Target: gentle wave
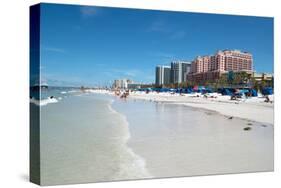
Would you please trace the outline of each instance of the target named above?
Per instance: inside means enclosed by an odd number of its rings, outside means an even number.
[[[80,90],[69,90],[68,93],[73,93],[80,92]]]
[[[30,99],[30,103],[32,103],[39,106],[44,106],[51,103],[57,103],[58,101],[58,99],[54,98],[52,98],[48,97],[47,99],[39,100],[37,100],[33,98]]]
[[[122,114],[113,109],[112,106],[111,106],[114,100],[110,100],[112,101],[108,104],[108,107],[111,112],[119,115],[124,123],[125,132],[125,136],[123,137],[124,141],[124,145],[122,146],[124,150],[127,155],[125,162],[120,164],[120,171],[116,174],[115,178],[116,180],[125,179],[150,178],[152,178],[152,176],[148,171],[146,168],[146,164],[145,159],[138,155],[129,147],[128,147],[127,143],[131,136],[129,130],[129,124],[126,117]],[[132,161],[129,164],[128,161]]]
[[[59,93],[63,94],[74,93],[80,92],[80,90],[70,90],[68,91],[62,91]]]

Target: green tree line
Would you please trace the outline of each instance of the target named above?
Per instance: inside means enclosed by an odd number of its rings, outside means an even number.
[[[198,82],[194,81],[188,81],[180,83],[172,83],[164,85],[151,85],[152,87],[161,88],[183,88],[192,87],[198,85],[200,85],[213,88],[215,89],[225,87],[248,87],[256,89],[258,91],[265,87],[273,87],[274,85],[274,78],[268,80],[264,78],[264,74],[261,78],[261,80],[258,80],[252,76],[253,75],[242,71],[242,72],[222,74],[219,79],[213,80],[207,80]]]

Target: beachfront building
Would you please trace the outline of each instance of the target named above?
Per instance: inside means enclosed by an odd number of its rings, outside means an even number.
[[[252,77],[257,81],[263,81],[261,80],[268,81],[272,81],[273,79],[273,74],[267,73],[260,73],[254,72]]]
[[[142,86],[142,84],[140,83],[128,83],[127,88],[130,89],[140,89]]]
[[[113,87],[115,89],[127,89],[128,88],[128,84],[132,84],[134,82],[132,80],[126,79],[117,79],[119,80],[114,80]]]
[[[200,56],[197,57],[192,61],[190,73],[187,76],[187,81],[192,81],[200,83],[200,82],[209,81],[214,81],[218,79],[224,74],[228,73],[229,71],[238,72],[247,72],[248,74],[252,74],[253,72],[253,59],[252,55],[248,52],[243,52],[239,50],[225,50],[221,51],[221,50],[216,53],[217,54],[212,55]]]
[[[190,72],[191,68],[191,62],[185,61],[173,61],[172,60],[171,65],[170,82],[173,84],[177,83],[181,83],[186,81],[187,75]]]
[[[170,83],[170,77],[171,67],[162,65],[158,65],[156,68],[156,72],[155,83],[157,86],[166,85]]]

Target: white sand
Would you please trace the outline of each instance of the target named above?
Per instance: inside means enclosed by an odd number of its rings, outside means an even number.
[[[129,126],[130,138],[126,144],[145,162],[141,164],[152,177],[164,177],[187,176],[216,174],[268,171],[272,171],[274,166],[273,155],[273,129],[273,103],[264,103],[265,98],[255,97],[238,101],[231,101],[229,96],[222,96],[217,94],[213,94],[215,98],[205,98],[200,94],[186,94],[182,96],[178,94],[149,92],[149,94],[142,92],[131,92],[129,96],[129,100],[114,98],[116,99],[112,107],[116,111],[125,116]],[[114,92],[103,90],[88,90],[89,93],[98,93],[102,95],[114,95]],[[237,117],[237,118],[230,119],[219,114]],[[244,127],[250,127],[252,131],[245,131]],[[207,111],[203,109],[219,112],[220,114]],[[191,106],[196,108],[183,107],[183,105]],[[249,123],[248,119],[254,121]],[[124,165],[122,168],[128,168]]]
[[[261,97],[254,97],[247,99],[243,99],[239,101],[231,101],[229,96],[224,96],[218,95],[217,98],[205,98],[198,94],[199,97],[195,97],[191,94],[182,96],[178,95],[164,94],[154,94],[156,93],[149,94],[145,94],[135,93],[130,95],[132,97],[142,99],[151,100],[161,102],[170,102],[182,104],[187,105],[192,107],[196,107],[214,111],[218,112],[224,115],[237,117],[245,119],[273,124],[274,118],[274,107],[273,103],[265,103],[264,101],[265,99]]]
[[[231,116],[254,121],[268,123],[273,124],[274,120],[274,103],[268,103],[264,102],[265,98],[261,97],[253,97],[246,99],[241,99],[237,101],[230,100],[230,96],[224,96],[214,93],[215,94],[210,94],[217,98],[206,98],[202,95],[198,93],[190,94],[185,94],[181,95],[177,94],[151,92],[147,94],[144,92],[131,92],[129,98],[139,99],[146,100],[157,102],[166,102],[185,105],[198,108],[203,108],[203,109],[215,111],[227,116]],[[88,92],[98,93],[109,94],[113,95],[113,93],[109,91],[103,90],[89,90]],[[271,101],[273,101],[273,95],[269,96]]]
[[[126,116],[129,124],[131,136],[128,143],[129,147],[137,154],[145,160],[147,169],[153,177],[164,177],[187,176],[217,174],[268,171],[273,171],[273,125],[264,123],[252,122],[238,118],[229,119],[215,112],[209,112],[203,109],[188,107],[172,104],[151,102],[143,100],[128,100],[116,99],[113,108]],[[251,127],[251,131],[244,131],[244,127]]]
[[[230,101],[228,96],[218,95],[216,99],[205,98],[198,94],[192,94],[181,96],[177,94],[134,92],[129,94],[129,101],[118,97],[110,97],[110,101],[115,98],[114,103],[110,104],[104,95],[114,95],[114,93],[106,90],[86,90],[83,94],[79,93],[65,99],[54,105],[48,105],[41,109],[42,118],[41,123],[41,133],[42,182],[49,185],[65,183],[120,180],[121,179],[132,179],[156,177],[167,177],[233,173],[265,171],[272,171],[274,166],[273,137],[273,104],[265,103],[263,98],[257,97],[241,101]],[[241,117],[232,119],[203,109],[216,111],[228,116]],[[251,119],[258,122],[248,122],[239,118]],[[101,93],[93,98],[90,93]],[[244,127],[251,127],[251,131],[245,131]],[[197,108],[192,108],[176,104],[182,104]]]

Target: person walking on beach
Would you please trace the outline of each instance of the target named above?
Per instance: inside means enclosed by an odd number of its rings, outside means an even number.
[[[239,95],[239,89],[235,89],[234,92],[231,97],[231,100],[237,100],[237,99]]]

